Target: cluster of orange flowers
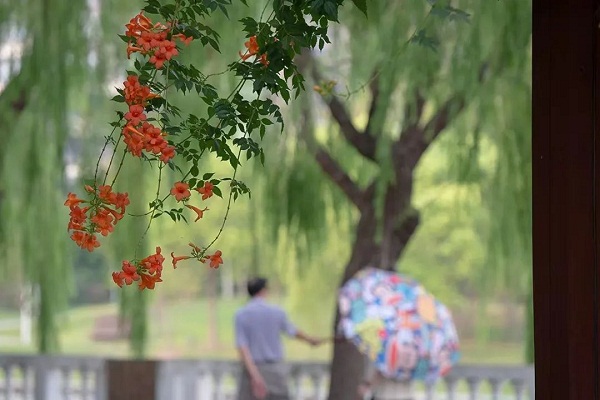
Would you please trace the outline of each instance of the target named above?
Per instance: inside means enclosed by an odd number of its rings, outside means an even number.
[[[171,254],[173,267],[176,269],[179,261],[190,259],[196,259],[202,263],[209,261],[209,266],[214,269],[218,269],[223,262],[222,255],[222,251],[218,250],[212,255],[204,255],[204,251],[199,247],[193,244],[194,243],[189,243],[189,246],[192,247],[192,251],[191,256],[175,256],[173,251]]]
[[[113,192],[110,185],[94,186],[85,185],[85,189],[90,196],[90,200],[83,200],[70,192],[64,204],[70,208],[70,220],[68,226],[71,238],[78,246],[91,252],[100,245],[96,234],[106,236],[112,232],[117,222],[122,219],[129,201],[128,194]],[[151,110],[150,101],[160,95],[151,92],[151,87],[142,85],[135,74],[130,74],[123,84],[124,88],[120,91],[129,109],[122,117],[127,121],[121,132],[128,152],[137,157],[141,157],[144,151],[158,157],[162,162],[167,163],[175,156],[175,147],[166,140],[167,134],[149,122],[146,112]],[[161,69],[165,63],[179,54],[176,39],[187,45],[194,39],[181,34],[172,34],[171,24],[154,24],[141,12],[127,23],[125,35],[130,39],[127,45],[128,58],[135,52],[147,57],[156,69]],[[164,258],[161,254],[161,248],[156,246],[156,252],[139,261],[122,261],[121,270],[112,273],[113,281],[120,287],[138,282],[139,289],[154,289],[157,282],[161,282]],[[179,261],[192,258],[204,263],[208,262],[211,268],[217,269],[223,263],[222,254],[218,249],[213,255],[206,255],[207,250],[190,243],[192,251],[190,256],[176,256],[171,252],[173,268]],[[265,54],[259,55],[259,48],[254,35],[245,44],[248,51],[240,57],[244,60],[256,55],[263,65],[269,65]],[[177,182],[170,192],[177,201],[187,202],[191,196],[189,185],[184,182]],[[203,201],[213,196],[214,184],[206,181],[203,186],[196,189]],[[200,208],[187,204],[184,205],[196,214],[195,222],[201,219],[208,208]]]
[[[173,252],[171,253],[173,266],[175,269],[177,262],[182,260],[195,259],[203,263],[210,260],[209,267],[216,269],[223,263],[221,251],[217,250],[213,255],[205,255],[205,252],[199,247],[191,243],[189,244],[192,248],[191,256],[175,256]],[[191,196],[190,186],[184,182],[176,182],[170,192],[178,202],[181,201],[186,202]],[[202,187],[195,189],[201,196],[202,200],[206,200],[214,195],[214,185],[207,180]],[[185,205],[185,206],[196,213],[196,217],[195,222],[202,218],[204,213],[208,208],[201,209],[191,205]]]
[[[191,194],[190,189],[188,184],[184,182],[176,182],[170,192],[175,198],[178,202],[183,201],[185,202],[190,198]],[[205,200],[213,196],[213,192],[214,186],[211,182],[207,181],[202,187],[195,189],[202,196],[202,200]],[[190,205],[186,204],[185,206],[196,213],[196,219],[193,221],[195,222],[202,218],[205,211],[208,211],[208,208],[201,209],[197,207]]]
[[[257,41],[256,36],[251,36],[247,42],[243,43],[247,50],[243,55],[240,51],[239,54],[241,58],[243,62],[248,59],[253,56],[258,56],[259,62],[265,66],[268,66],[269,62],[265,53],[259,55],[259,46]]]
[[[124,98],[129,107],[129,111],[123,116],[127,122],[122,131],[125,143],[129,152],[134,156],[141,157],[143,150],[156,155],[160,155],[159,157],[162,162],[166,163],[175,156],[175,147],[169,144],[165,138],[167,134],[161,131],[161,129],[147,122],[147,117],[144,111],[148,100],[158,96],[150,92],[150,88],[140,84],[137,76],[130,74],[124,84]]]
[[[129,21],[126,27],[125,35],[133,40],[128,42],[127,51],[128,59],[132,53],[138,52],[144,55],[151,55],[149,60],[157,69],[161,69],[166,61],[179,54],[175,41],[169,39],[171,28],[169,23],[165,25],[158,23],[154,24],[141,12]],[[186,37],[181,33],[176,35],[171,35],[171,39],[176,38],[180,40],[187,45],[194,39],[191,37]]]
[[[128,111],[123,117],[128,121],[122,132],[129,152],[135,156],[140,157],[143,150],[158,155],[161,161],[166,163],[175,156],[175,147],[169,145],[165,138],[166,134],[159,128],[147,122],[147,117],[144,113],[148,100],[159,96],[151,92],[149,87],[140,84],[137,76],[130,74],[124,84],[124,98],[129,107]],[[128,59],[132,53],[138,52],[143,55],[150,56],[149,60],[157,69],[161,69],[166,61],[179,54],[176,43],[173,39],[177,38],[187,45],[192,41],[193,37],[186,37],[182,34],[171,35],[171,24],[164,25],[159,23],[154,24],[141,12],[125,24],[126,30],[125,35],[131,39],[127,46]]]
[[[69,193],[64,205],[69,207],[70,211],[70,220],[68,226],[68,231],[72,231],[70,237],[78,246],[91,252],[96,248],[100,246],[96,233],[106,236],[114,230],[114,226],[124,215],[126,206],[129,205],[128,193],[119,193],[113,192],[111,186],[104,185],[97,188],[86,185],[85,190],[92,195],[91,201],[86,201],[79,198],[73,193]],[[82,208],[79,204],[90,204]]]
[[[156,282],[162,282],[161,276],[162,274],[164,257],[161,254],[161,248],[156,246],[156,253],[149,256],[136,263],[135,265],[127,261],[123,261],[121,271],[111,273],[113,280],[119,287],[123,287],[123,285],[130,285],[135,281],[139,281],[138,286],[140,290],[146,289],[154,289]]]

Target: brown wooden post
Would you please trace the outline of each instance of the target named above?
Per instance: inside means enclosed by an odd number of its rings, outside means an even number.
[[[113,400],[154,400],[156,396],[157,362],[153,361],[121,360],[109,360],[107,363],[108,399]]]
[[[533,0],[533,244],[536,400],[598,400],[598,339],[598,259],[599,251],[597,231],[600,226],[600,137],[596,123],[598,119],[597,83],[598,61],[598,22],[596,12],[599,0]]]

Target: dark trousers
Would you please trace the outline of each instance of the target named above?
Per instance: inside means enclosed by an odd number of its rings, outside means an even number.
[[[268,392],[267,400],[290,400],[289,390],[287,385],[288,377],[288,367],[283,363],[279,362],[277,363],[257,364],[257,367],[263,378],[266,384]],[[257,400],[252,393],[252,386],[250,376],[243,367],[239,381],[238,394],[237,400]]]

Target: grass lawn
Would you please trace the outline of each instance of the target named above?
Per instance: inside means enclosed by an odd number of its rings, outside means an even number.
[[[205,300],[191,300],[162,304],[154,301],[149,309],[150,322],[148,356],[154,358],[209,358],[230,359],[236,357],[233,341],[232,321],[235,310],[244,303],[245,299],[232,299],[230,300],[219,300],[216,306]],[[102,342],[92,340],[92,332],[95,319],[100,316],[117,314],[117,304],[106,304],[73,308],[60,320],[63,327],[61,337],[62,353],[116,357],[129,357],[128,344],[125,340]],[[493,343],[485,344],[469,341],[461,342],[462,363],[511,364],[523,362],[520,343]],[[326,345],[317,348],[313,348],[293,340],[285,340],[287,358],[291,360],[329,360],[332,346]],[[307,315],[295,315],[291,317],[303,330],[316,335],[327,335],[330,331],[331,317],[324,312],[323,316]],[[25,346],[18,343],[18,329],[0,330],[0,353],[30,353],[34,351],[33,346]],[[4,312],[2,317],[14,320],[18,315]],[[216,308],[216,312],[210,314],[209,307]],[[215,330],[208,329],[215,324]],[[216,323],[211,322],[211,316]]]

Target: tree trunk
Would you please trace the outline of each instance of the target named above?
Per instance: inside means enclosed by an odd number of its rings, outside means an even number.
[[[220,347],[218,323],[218,300],[217,285],[218,283],[217,270],[210,269],[208,272],[207,310],[208,318],[208,344],[210,349],[216,349]]]
[[[314,156],[321,169],[357,208],[361,215],[356,230],[356,238],[350,259],[346,267],[340,286],[361,269],[368,266],[389,270],[393,270],[419,223],[419,213],[412,206],[412,195],[414,171],[423,154],[448,124],[465,107],[465,99],[459,95],[452,96],[438,106],[436,113],[423,124],[421,120],[426,100],[417,89],[413,101],[409,101],[404,110],[406,120],[400,131],[399,138],[389,147],[394,175],[393,181],[387,185],[383,205],[383,221],[378,221],[375,210],[377,202],[375,194],[378,177],[366,188],[362,188],[335,159],[313,136],[308,124],[300,129],[308,149]],[[372,118],[376,113],[379,102],[379,84],[376,78],[370,83],[371,103],[367,127],[361,132],[354,126],[351,115],[341,101],[335,96],[329,96],[325,101],[333,119],[337,122],[342,136],[361,156],[383,168],[391,167],[381,163],[377,156],[378,135],[372,132]],[[329,400],[349,400],[357,398],[357,387],[362,377],[363,358],[352,344],[336,342],[334,347],[329,396]],[[309,52],[297,59],[298,68],[304,72],[312,64]],[[311,70],[315,83],[323,81],[316,67],[312,66]],[[336,306],[334,333],[338,326],[339,312]],[[305,108],[305,122],[310,120],[310,108]]]
[[[397,215],[406,215],[397,226],[392,235],[387,241],[389,245],[385,246],[385,250],[376,242],[377,222],[373,206],[368,209],[362,213],[356,231],[356,240],[354,244],[351,258],[346,266],[343,277],[340,283],[340,287],[346,283],[356,272],[368,266],[388,269],[392,269],[402,254],[419,223],[418,213],[409,213],[408,206],[406,210],[402,210],[396,215],[385,215],[385,219],[389,221],[399,220]],[[362,381],[364,373],[364,358],[350,341],[335,341],[334,345],[329,395],[328,400],[352,400],[358,398],[357,390],[358,384]],[[334,335],[336,334],[340,316],[339,309],[336,304]],[[390,261],[384,267],[381,263],[382,259]]]

